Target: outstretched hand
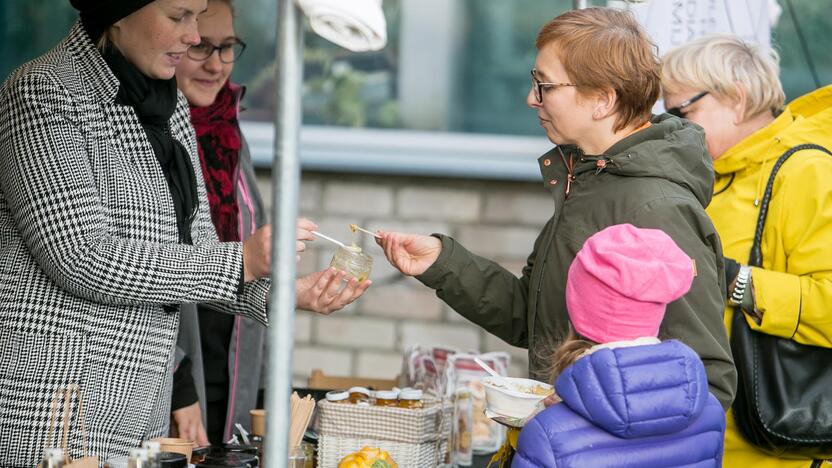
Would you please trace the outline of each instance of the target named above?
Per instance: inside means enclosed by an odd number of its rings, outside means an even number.
[[[382,248],[388,261],[404,275],[415,276],[422,274],[435,262],[442,250],[442,243],[437,237],[423,235],[378,231],[376,241]]]

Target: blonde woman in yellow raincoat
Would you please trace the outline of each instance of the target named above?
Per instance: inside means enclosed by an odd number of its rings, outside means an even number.
[[[813,143],[832,150],[832,85],[819,89],[795,100],[783,109],[784,95],[778,76],[778,59],[776,53],[761,46],[747,44],[735,37],[722,35],[703,38],[670,51],[663,60],[663,90],[667,111],[682,116],[704,127],[716,174],[713,199],[706,210],[722,239],[729,297],[737,287],[737,275],[748,259],[758,213],[758,204],[775,161],[788,149],[803,143]],[[816,346],[832,347],[832,157],[817,149],[796,152],[777,172],[762,240],[763,268],[750,268],[750,279],[740,302],[752,329]],[[813,460],[780,459],[766,454],[742,438],[729,410],[724,462],[725,467],[810,467]],[[725,308],[725,323],[730,333],[733,307]]]

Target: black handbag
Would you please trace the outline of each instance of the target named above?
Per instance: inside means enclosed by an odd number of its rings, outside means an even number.
[[[784,458],[805,458],[824,459],[832,457],[832,349],[800,344],[790,339],[769,335],[751,330],[740,308],[735,308],[732,322],[731,347],[739,378],[737,396],[732,406],[735,420],[739,430],[745,439],[769,454]],[[761,205],[748,265],[758,267],[762,265],[761,240],[775,177],[782,164],[795,152],[808,149],[821,150],[832,156],[832,152],[818,145],[804,144],[790,149],[777,160],[769,177]],[[832,303],[829,308],[832,315]]]

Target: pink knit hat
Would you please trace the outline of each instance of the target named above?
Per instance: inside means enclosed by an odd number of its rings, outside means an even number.
[[[629,223],[611,226],[589,237],[570,266],[565,293],[569,316],[575,329],[581,336],[599,343],[628,340],[640,337],[656,337],[665,313],[666,305],[684,295],[690,288],[694,275],[692,259],[682,251],[668,235],[661,230],[637,228]]]

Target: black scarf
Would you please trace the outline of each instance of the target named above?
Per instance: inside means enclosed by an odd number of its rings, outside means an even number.
[[[105,60],[121,84],[116,99],[117,104],[127,105],[134,109],[148,137],[166,180],[173,201],[180,243],[192,244],[191,233],[191,226],[197,207],[198,199],[194,169],[187,151],[180,143],[171,136],[169,121],[176,107],[177,101],[177,87],[175,77],[168,80],[152,79],[143,74],[114,47],[106,47],[102,54]]]

